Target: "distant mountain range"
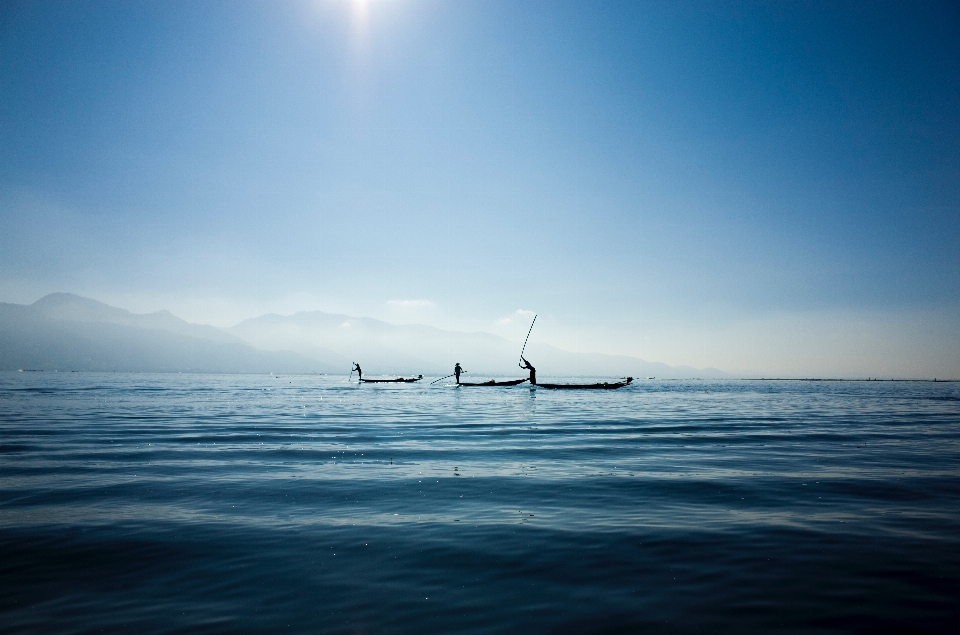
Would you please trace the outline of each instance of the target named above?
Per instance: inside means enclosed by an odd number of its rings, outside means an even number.
[[[165,311],[148,314],[136,314],[76,295],[56,292],[28,305],[0,303],[0,370],[18,370],[285,373],[349,373],[353,360],[360,363],[366,374],[447,374],[458,360],[472,375],[524,375],[517,366],[518,344],[488,333],[460,333],[419,325],[393,325],[373,319],[306,311],[291,316],[267,315],[245,321],[228,329],[189,323]],[[546,344],[531,342],[525,356],[536,365],[540,376],[622,376],[672,378],[726,378],[722,370],[675,367],[626,356],[571,353]]]
[[[72,294],[57,293],[46,296],[31,305],[0,303],[0,370],[42,370],[188,372],[316,372],[320,366],[314,361],[291,352],[260,351],[217,327],[189,323],[165,311],[141,315]]]
[[[367,373],[432,374],[441,375],[449,373],[456,361],[473,374],[524,375],[517,367],[520,344],[486,332],[467,333],[448,331],[421,325],[395,325],[373,319],[313,311],[286,316],[271,314],[245,321],[225,331],[263,350],[292,350],[330,366],[349,370],[351,361],[358,361]],[[543,343],[530,342],[524,355],[538,368],[538,375],[583,376],[621,376],[678,378],[703,377],[717,378],[727,376],[717,369],[698,369],[648,362],[634,357],[599,354],[571,353]]]

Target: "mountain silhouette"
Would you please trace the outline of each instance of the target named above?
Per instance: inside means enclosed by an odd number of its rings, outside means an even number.
[[[317,372],[321,368],[317,362],[291,352],[258,350],[216,327],[189,323],[165,311],[148,314],[136,314],[73,294],[56,293],[44,297],[31,305],[0,303],[0,370],[16,370],[192,372]]]
[[[366,374],[447,375],[457,361],[475,378],[482,375],[523,377],[526,373],[517,367],[520,344],[489,333],[462,333],[421,325],[394,325],[374,319],[314,311],[285,316],[270,314],[247,320],[227,329],[187,322],[166,311],[138,314],[85,297],[67,293],[52,293],[29,305],[0,303],[0,370],[40,370],[259,373],[348,373],[353,361],[361,363]],[[674,367],[633,357],[592,353],[572,353],[541,342],[531,341],[524,355],[537,367],[539,377],[574,376],[689,378],[715,378],[727,376],[719,370]]]

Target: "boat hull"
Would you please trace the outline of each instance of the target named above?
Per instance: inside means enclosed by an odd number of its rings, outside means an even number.
[[[415,378],[402,378],[402,377],[394,379],[360,379],[360,383],[411,383],[419,381],[422,379],[422,376]]]
[[[619,382],[607,382],[588,384],[563,384],[541,383],[536,384],[537,388],[558,389],[580,389],[611,390],[621,388],[632,383],[632,378],[627,378],[627,380]]]
[[[516,386],[529,380],[525,377],[524,379],[504,381],[497,381],[491,380],[487,382],[477,383],[467,383],[461,382],[457,384],[457,386],[470,387],[493,387]]]

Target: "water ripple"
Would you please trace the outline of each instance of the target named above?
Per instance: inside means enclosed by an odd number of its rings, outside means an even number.
[[[341,377],[0,373],[0,614],[5,632],[177,631],[424,632],[559,632],[712,631],[843,632],[853,630],[950,631],[960,612],[960,390],[951,383],[644,381],[613,392],[540,391],[526,387],[467,390],[442,385],[358,386]]]

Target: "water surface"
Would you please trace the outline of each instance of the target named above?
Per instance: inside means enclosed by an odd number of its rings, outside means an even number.
[[[951,632],[960,616],[960,383],[644,381],[617,391],[546,391],[522,387],[458,389],[445,385],[358,386],[341,377],[166,374],[0,373],[0,630],[7,632],[124,632],[533,633],[734,632]]]

